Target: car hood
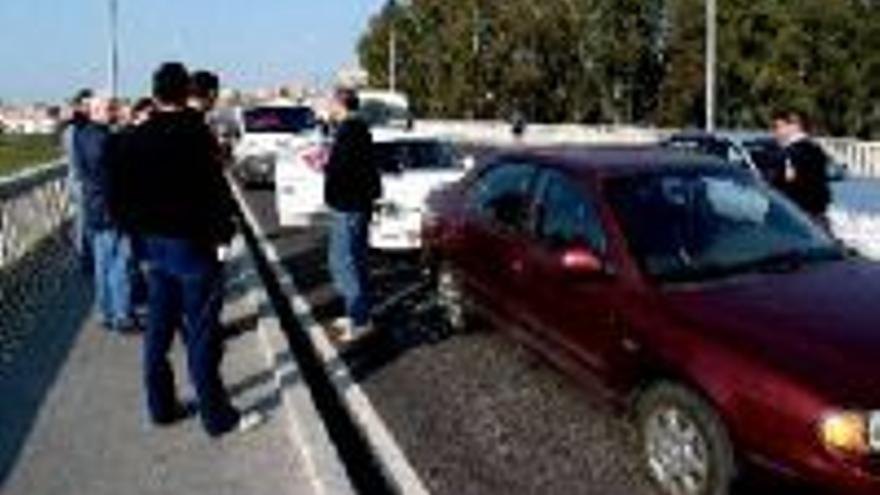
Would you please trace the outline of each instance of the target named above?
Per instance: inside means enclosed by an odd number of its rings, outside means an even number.
[[[663,294],[664,304],[675,320],[685,322],[689,328],[699,328],[728,345],[748,353],[797,380],[816,388],[824,397],[857,407],[880,407],[880,264],[858,259],[814,265],[793,273],[749,275],[714,283],[668,289]]]
[[[457,181],[464,176],[465,170],[454,170],[422,171],[405,172],[399,175],[387,175],[383,177],[383,199],[411,209],[424,209],[430,193],[446,185]]]

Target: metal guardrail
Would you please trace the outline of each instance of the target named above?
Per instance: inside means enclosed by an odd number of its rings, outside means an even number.
[[[544,145],[621,143],[638,144],[655,142],[672,134],[676,130],[668,129],[630,126],[559,124],[529,124],[521,138],[514,138],[510,123],[501,121],[481,121],[425,120],[416,122],[416,129],[422,131],[443,136],[454,141],[474,144],[478,143],[496,145],[518,144],[539,146]],[[847,165],[851,174],[856,177],[873,178],[880,179],[880,142],[871,142],[850,138],[833,138],[821,137],[817,140],[839,161]]]
[[[0,179],[0,268],[3,268],[19,259],[44,238],[54,232],[70,218],[71,212],[66,185],[67,165],[62,162],[55,162],[20,172]]]
[[[849,172],[854,176],[859,177],[880,179],[880,142],[870,142],[849,138],[819,138],[818,140],[826,150],[830,153],[839,161],[847,165]]]

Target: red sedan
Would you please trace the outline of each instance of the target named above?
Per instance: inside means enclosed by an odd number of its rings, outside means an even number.
[[[850,255],[792,204],[748,174],[713,160],[648,147],[519,153],[500,157],[432,197],[425,227],[427,253],[435,269],[439,299],[452,326],[465,327],[469,318],[481,318],[516,335],[574,377],[598,376],[619,401],[633,409],[645,471],[661,493],[671,495],[724,495],[744,462],[845,494],[880,494],[880,265]]]

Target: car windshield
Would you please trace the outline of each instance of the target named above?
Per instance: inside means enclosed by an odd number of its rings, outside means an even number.
[[[686,171],[670,171],[611,179],[607,190],[609,200],[623,228],[631,250],[645,273],[650,277],[661,282],[681,282],[705,280],[758,270],[775,270],[841,258],[844,254],[835,242],[789,202],[748,175],[699,168]]]
[[[317,125],[315,114],[312,109],[305,107],[263,107],[247,110],[244,115],[244,122],[245,130],[250,133],[278,133],[295,134],[314,129]]]
[[[376,143],[377,162],[381,170],[386,173],[400,173],[406,171],[452,170],[463,167],[451,145],[440,141],[432,140],[414,141],[405,141]]]
[[[408,108],[379,100],[366,100],[361,102],[359,113],[364,120],[371,126],[380,126],[395,122],[407,122],[411,117]]]

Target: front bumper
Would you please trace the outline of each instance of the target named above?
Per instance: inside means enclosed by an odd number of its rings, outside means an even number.
[[[405,251],[420,250],[423,245],[421,214],[412,213],[401,217],[391,218],[380,214],[373,222],[370,231],[369,243],[371,248],[383,251]]]

